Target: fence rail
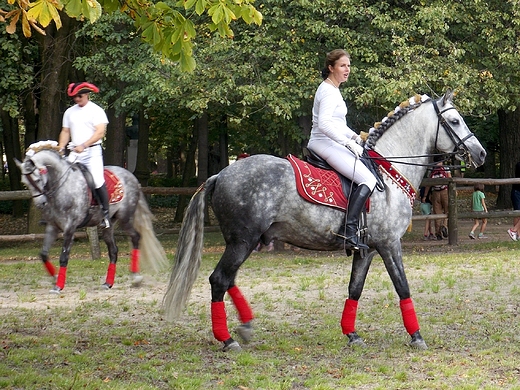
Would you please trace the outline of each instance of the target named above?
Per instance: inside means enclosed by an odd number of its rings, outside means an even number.
[[[448,184],[448,196],[449,200],[448,209],[448,214],[422,215],[413,215],[412,221],[443,219],[448,218],[448,230],[449,234],[448,241],[449,245],[457,245],[458,241],[458,220],[470,218],[482,218],[482,213],[470,212],[458,212],[457,205],[457,188],[464,186],[473,186],[478,183],[488,186],[496,186],[514,184],[520,184],[520,178],[496,179],[477,178],[479,179],[467,178],[454,177],[450,178],[439,178],[433,179],[427,178],[423,179],[421,186],[430,186],[442,184]],[[193,187],[142,187],[143,193],[150,195],[192,195],[196,192],[197,188]],[[26,190],[18,191],[0,191],[0,201],[31,199],[30,191]],[[500,210],[498,211],[491,211],[485,214],[486,218],[503,218],[508,217],[512,218],[520,216],[520,210]],[[25,239],[20,235],[14,236],[0,236],[0,241],[7,240],[13,241]],[[26,236],[25,240],[34,240],[43,238],[42,234],[30,234]],[[76,232],[80,235],[84,233]]]

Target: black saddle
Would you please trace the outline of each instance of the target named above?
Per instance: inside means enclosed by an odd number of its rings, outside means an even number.
[[[346,198],[349,199],[349,195],[356,189],[357,185],[348,178],[336,171],[322,158],[310,149],[303,147],[303,153],[305,161],[314,166],[326,170],[331,170],[336,172],[340,178],[343,192]]]

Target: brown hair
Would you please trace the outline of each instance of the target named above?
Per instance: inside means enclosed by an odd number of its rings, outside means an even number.
[[[325,65],[321,73],[322,73],[322,77],[324,80],[328,77],[330,73],[329,66],[334,66],[337,61],[342,57],[345,56],[349,58],[350,60],[350,54],[346,51],[342,49],[336,49],[326,54],[328,55],[326,55]]]
[[[484,191],[484,185],[482,183],[478,183],[474,185],[474,191]]]

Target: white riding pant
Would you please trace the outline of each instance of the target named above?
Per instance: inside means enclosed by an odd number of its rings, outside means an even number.
[[[308,144],[308,148],[327,161],[329,165],[344,176],[348,178],[358,185],[364,184],[372,191],[375,187],[377,183],[375,176],[371,172],[350,150],[334,141],[330,139],[311,139]]]
[[[91,174],[93,178],[94,184],[96,189],[101,187],[105,183],[104,176],[104,165],[101,144],[95,144],[90,147],[86,148],[82,153],[78,153],[71,151],[67,159],[71,162],[79,162],[85,165]]]

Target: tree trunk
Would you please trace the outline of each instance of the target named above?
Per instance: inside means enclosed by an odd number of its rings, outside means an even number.
[[[204,112],[201,117],[195,120],[195,126],[198,133],[198,165],[197,184],[200,185],[208,178],[208,160],[209,148],[208,139],[209,135],[208,124],[208,116],[207,112]]]
[[[517,130],[520,128],[520,109],[513,111],[498,110],[499,130],[500,154],[499,163],[500,161],[500,178],[510,178],[515,177],[515,164],[520,161],[520,131]],[[512,203],[510,197],[511,189],[511,185],[502,185],[500,188],[497,200],[497,207],[503,209],[512,207]]]
[[[8,173],[11,190],[22,190],[21,177],[21,173],[14,163],[14,157],[22,161],[21,151],[19,131],[18,120],[17,118],[11,118],[8,112],[0,108],[0,118],[3,130],[3,139],[8,167]],[[19,217],[23,215],[23,201],[13,201],[13,214],[15,217]]]
[[[199,131],[196,125],[194,127],[191,142],[189,141],[188,148],[186,152],[186,160],[184,165],[184,169],[182,177],[182,186],[187,187],[192,177],[194,177],[196,173],[196,168],[195,157],[197,149],[198,141],[198,137]],[[186,208],[189,198],[184,195],[180,195],[174,219],[175,222],[182,222],[185,208]]]
[[[149,131],[150,121],[145,115],[144,109],[141,109],[139,113],[139,123],[138,146],[136,166],[134,173],[137,178],[143,187],[147,187],[150,174],[148,153]]]
[[[107,130],[105,141],[105,146],[104,161],[105,165],[114,165],[124,167],[126,144],[126,114],[121,114],[116,117],[115,109],[111,108],[107,110],[107,114],[109,123]]]
[[[75,19],[71,19],[64,13],[60,11],[60,15],[62,22],[62,27],[56,31],[55,23],[51,23],[45,30],[46,34],[45,36],[38,35],[41,53],[41,59],[42,63],[40,88],[41,96],[40,104],[38,108],[38,131],[37,140],[45,140],[50,139],[57,140],[62,124],[62,116],[67,106],[68,98],[66,94],[66,88],[68,84],[69,73],[71,68],[71,59],[70,54],[75,38],[75,32],[79,24]]]

